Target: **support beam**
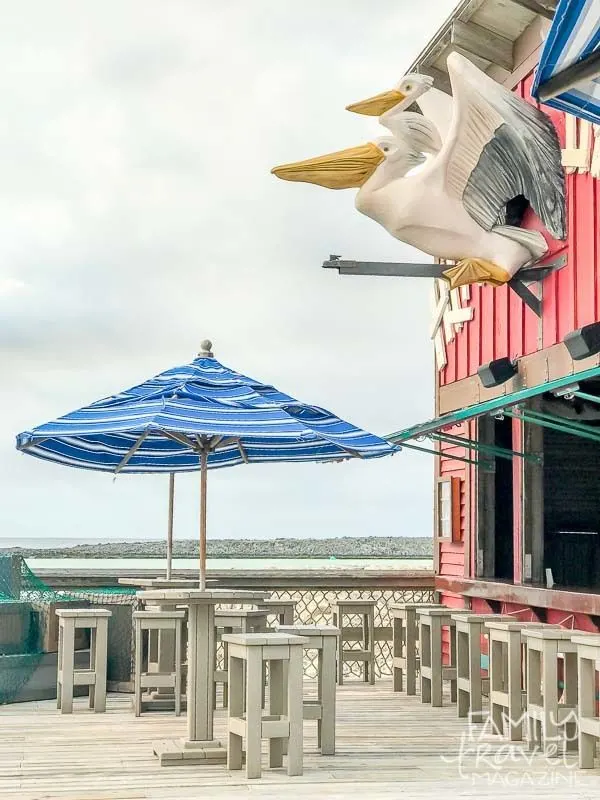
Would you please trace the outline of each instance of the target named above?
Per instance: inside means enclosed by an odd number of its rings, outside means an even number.
[[[526,414],[534,420],[538,419],[556,424],[562,426],[565,433],[571,433],[575,435],[593,436],[600,442],[600,432],[596,428],[585,423],[573,420],[559,415],[526,408],[521,412]]]
[[[400,447],[414,450],[439,457],[445,457],[445,456],[438,451],[412,444],[403,441],[398,443]],[[451,461],[459,461],[470,464],[479,465],[483,462],[468,458],[454,455],[446,457]],[[388,438],[388,440],[393,442],[393,439]]]
[[[523,466],[522,485],[523,520],[522,543],[523,582],[543,583],[544,577],[544,475],[542,466],[526,461]],[[544,430],[541,426],[529,424],[522,426],[522,432],[523,450],[530,452],[543,452]],[[537,397],[529,401],[529,409],[535,411],[541,411],[541,398]]]
[[[572,89],[578,84],[585,81],[594,79],[600,77],[600,50],[596,50],[586,58],[562,70],[547,81],[539,86],[538,93],[539,100],[544,102]]]
[[[522,281],[518,273],[509,281],[508,285],[519,297],[538,317],[542,317],[542,304],[541,299],[536,296]]]
[[[322,264],[323,268],[337,269],[340,275],[361,275],[391,277],[409,277],[444,278],[444,273],[449,267],[444,264],[411,263],[407,262],[367,262],[351,260],[343,260],[339,255],[331,255]],[[533,282],[542,280],[548,275],[566,265],[566,256],[561,256],[549,263],[538,267],[528,267],[520,271],[509,281],[508,285],[537,316],[541,318],[542,310],[542,301],[525,285],[524,281]]]
[[[457,446],[475,450],[493,457],[495,456],[511,460],[514,457],[520,457],[538,465],[542,462],[540,456],[534,453],[511,450],[493,445],[487,444],[446,433],[439,433],[435,432],[429,435],[432,439],[446,442]]]
[[[550,274],[561,269],[567,265],[567,256],[563,254],[549,262],[539,266],[523,267],[517,274],[522,281],[538,281],[542,280]]]
[[[512,3],[547,19],[552,20],[554,16],[555,9],[557,4],[556,0],[511,0]]]
[[[368,262],[349,260],[343,260],[338,257],[331,257],[321,265],[325,268],[337,269],[341,275],[361,275],[395,277],[418,277],[439,278],[443,277],[443,273],[447,266],[439,264],[431,263],[385,262]]]
[[[586,392],[573,391],[574,396],[579,398],[593,403],[600,404],[600,396],[590,394]]]
[[[578,436],[600,444],[600,436],[585,432],[578,431],[574,429],[569,428],[557,421],[550,421],[549,419],[543,418],[537,415],[534,416],[526,412],[513,412],[506,409],[502,412],[507,416],[525,422],[561,432],[565,434]]]
[[[484,27],[471,22],[467,23],[454,19],[451,29],[451,44],[453,48],[458,48],[504,69],[509,72],[513,72],[513,43],[509,40]]]

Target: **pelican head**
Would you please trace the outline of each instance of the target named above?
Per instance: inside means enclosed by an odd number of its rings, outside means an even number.
[[[352,112],[365,115],[380,117],[392,109],[396,112],[403,111],[433,86],[433,80],[430,76],[414,73],[409,73],[391,90],[381,93],[362,101],[349,105],[345,108]]]
[[[409,139],[399,139],[395,137],[382,137],[372,142],[314,158],[275,167],[270,172],[283,180],[311,183],[334,189],[361,188],[369,179],[377,177],[376,184],[385,183],[403,175],[424,161],[424,156],[417,150]]]

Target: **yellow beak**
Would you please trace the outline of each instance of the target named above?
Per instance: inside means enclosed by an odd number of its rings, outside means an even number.
[[[372,116],[380,116],[395,106],[406,98],[405,94],[397,90],[391,90],[379,94],[365,100],[347,106],[346,109],[355,113]]]
[[[359,188],[365,183],[385,157],[383,151],[372,142],[361,146],[346,149],[322,156],[273,168],[271,173],[284,180],[314,183],[331,189]]]

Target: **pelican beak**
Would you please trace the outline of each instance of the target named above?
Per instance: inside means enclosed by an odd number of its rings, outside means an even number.
[[[314,158],[279,166],[272,169],[271,173],[284,180],[312,183],[333,189],[358,188],[362,186],[373,173],[377,167],[385,158],[383,151],[373,143],[368,143],[363,145],[339,151],[322,156]]]
[[[367,99],[347,106],[345,110],[360,114],[372,116],[380,116],[401,102],[406,98],[407,95],[397,90],[391,90],[376,95]]]

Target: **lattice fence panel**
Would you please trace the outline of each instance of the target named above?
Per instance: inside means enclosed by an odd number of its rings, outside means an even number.
[[[374,590],[347,590],[301,589],[299,590],[273,590],[270,595],[271,599],[292,600],[296,601],[295,623],[307,625],[331,624],[330,604],[336,600],[353,599],[369,599],[376,600],[375,613],[375,628],[391,628],[392,624],[389,606],[395,603],[408,602],[422,603],[433,602],[433,591],[428,589]],[[388,639],[375,641],[376,676],[390,676],[392,671],[392,646],[391,632]],[[305,657],[304,668],[305,677],[316,678],[316,653],[307,652]],[[345,662],[344,667],[344,675],[357,677],[361,675],[362,664],[358,662]],[[362,622],[361,618],[344,617],[344,627],[360,626]],[[347,642],[344,649],[360,648],[360,642]],[[222,666],[222,648],[218,654],[218,662]],[[274,617],[269,620],[271,625],[276,621]]]

